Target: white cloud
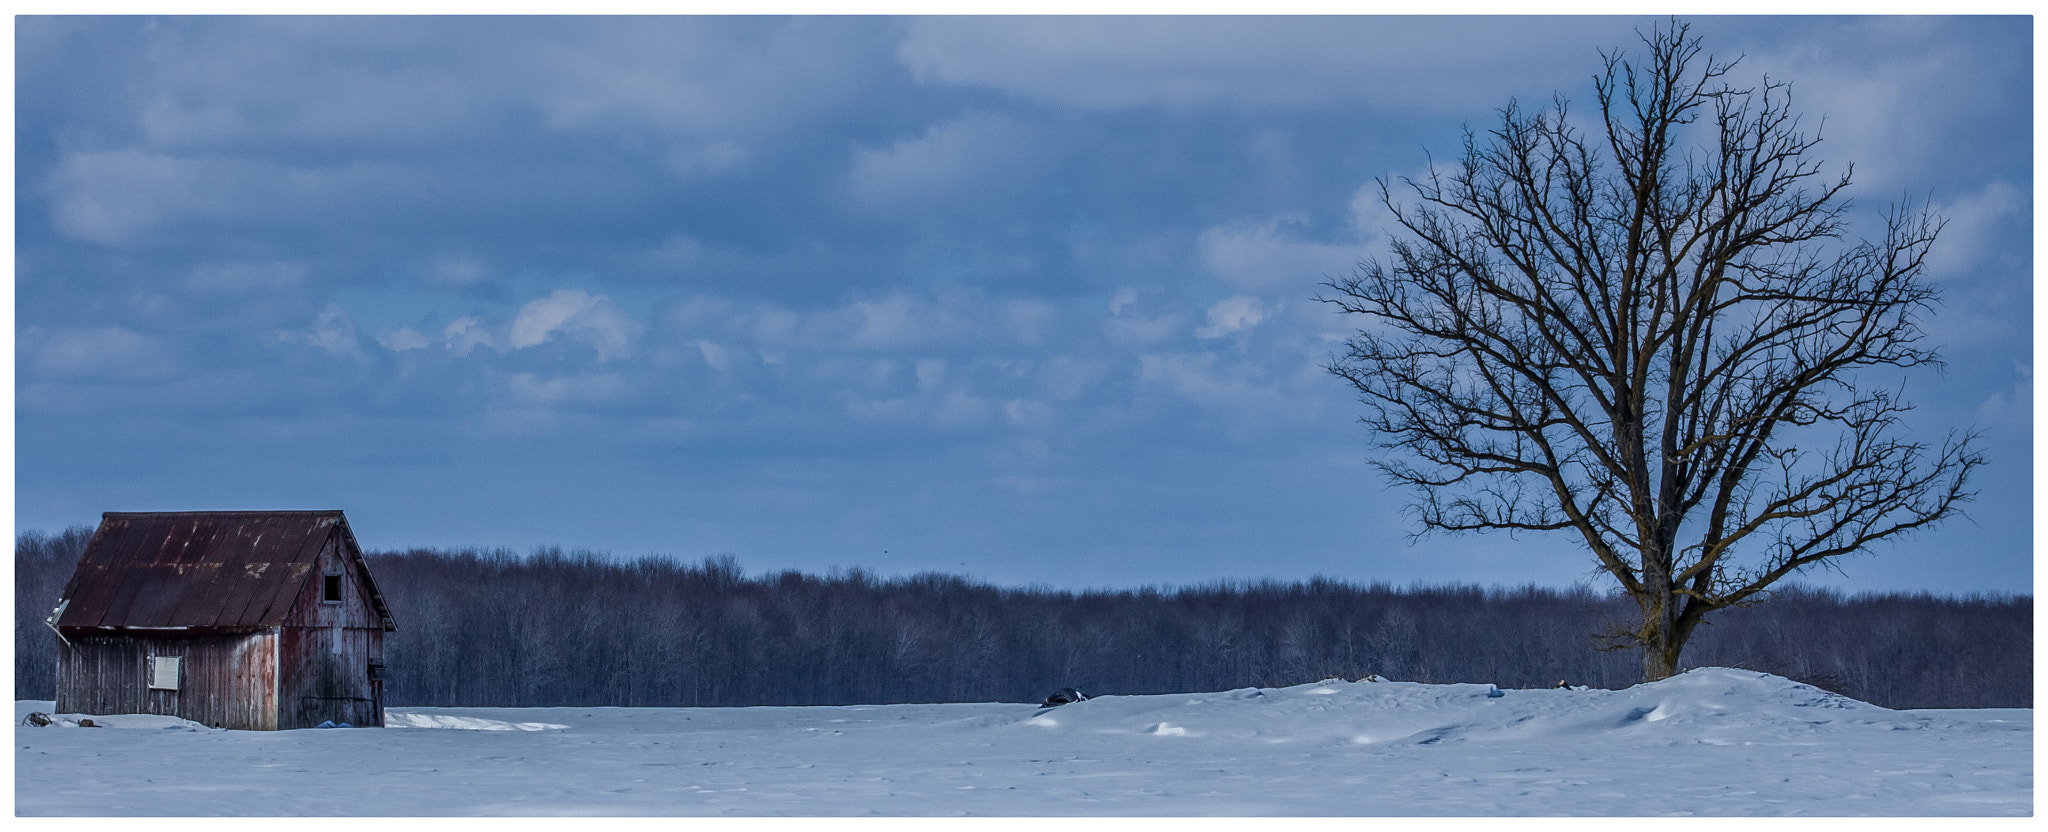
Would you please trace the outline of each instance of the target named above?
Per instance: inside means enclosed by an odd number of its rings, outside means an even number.
[[[1392,211],[1387,206],[1378,182],[1368,182],[1355,191],[1349,202],[1352,229],[1362,237],[1379,238],[1398,232],[1398,222]],[[1445,163],[1438,166],[1439,171],[1448,176],[1462,170],[1462,166],[1455,163]],[[1399,181],[1399,177],[1388,177],[1389,191],[1407,187]],[[1412,173],[1408,178],[1419,181],[1428,175],[1427,169]]]
[[[1058,325],[1059,309],[1052,303],[1038,299],[1018,298],[1004,301],[998,308],[1000,322],[1007,334],[1020,343],[1029,344],[1039,343]]]
[[[593,295],[576,289],[561,289],[525,305],[509,325],[505,342],[512,350],[540,345],[558,334],[585,341],[597,350],[600,362],[628,354],[637,324],[604,294]]]
[[[1044,429],[1053,423],[1055,412],[1051,407],[1042,402],[1025,399],[1012,399],[1004,402],[1001,409],[1004,416],[1011,425],[1025,429]]]
[[[906,210],[961,200],[990,198],[992,191],[1026,183],[1046,158],[1049,139],[1041,129],[1005,115],[974,114],[931,127],[918,137],[898,140],[886,148],[856,148],[847,179],[853,202],[867,209]]]
[[[914,364],[914,370],[920,390],[928,392],[935,391],[944,380],[946,365],[945,361],[937,359],[919,359]]]
[[[1016,423],[1018,415],[1032,416],[1028,408],[1012,408],[1010,403],[1000,403],[995,399],[975,394],[962,386],[947,388],[934,383],[926,387],[921,373],[919,391],[911,396],[880,399],[867,399],[851,393],[845,393],[846,412],[857,419],[888,424],[922,424],[933,428],[950,429],[969,427],[986,424],[999,413]]]
[[[1226,104],[1257,108],[1353,108],[1361,105],[1400,108],[1434,114],[1480,112],[1503,103],[1507,94],[1541,94],[1559,86],[1581,84],[1598,47],[1616,43],[1634,21],[1603,18],[1329,18],[1305,26],[1300,19],[1251,17],[926,17],[912,20],[896,56],[922,82],[986,86],[1057,104],[1095,109]]]
[[[475,258],[466,255],[450,254],[438,258],[428,265],[424,273],[427,282],[440,286],[459,287],[471,285],[482,279],[485,273],[485,265]]]
[[[1196,330],[1196,335],[1201,338],[1211,339],[1246,330],[1266,319],[1267,313],[1261,300],[1246,296],[1234,296],[1212,305],[1207,311],[1208,325]]]
[[[2013,427],[2022,430],[2032,423],[2032,403],[2034,399],[2030,366],[2015,361],[2015,370],[2020,379],[2010,387],[1994,391],[1979,402],[1976,412],[1977,418],[1982,422]]]
[[[753,154],[745,145],[731,140],[720,140],[702,144],[685,144],[672,149],[663,158],[663,168],[681,178],[722,175],[734,172],[752,158]]]
[[[648,256],[651,261],[665,268],[673,268],[691,264],[701,259],[704,253],[704,246],[689,235],[680,233],[668,236],[658,248],[654,249]]]
[[[1168,339],[1183,331],[1188,317],[1177,313],[1168,313],[1156,316],[1118,315],[1101,322],[1100,329],[1114,344],[1139,346],[1152,345]]]
[[[434,341],[425,335],[411,328],[402,328],[384,333],[377,338],[378,343],[390,350],[397,352],[425,348],[433,345]]]
[[[1110,376],[1110,365],[1104,360],[1066,355],[1056,355],[1039,362],[1032,372],[1032,379],[1039,394],[1046,399],[1062,402],[1077,401]]]
[[[38,327],[24,327],[19,334],[29,369],[39,375],[49,377],[137,379],[166,376],[176,369],[169,357],[169,347],[162,339],[117,326],[46,329]]]
[[[733,368],[735,360],[734,352],[723,345],[704,339],[698,339],[691,343],[697,348],[705,363],[713,369],[720,372],[728,372]]]
[[[1940,236],[1929,253],[1927,265],[1937,281],[1968,279],[1967,270],[1995,253],[1992,241],[2003,237],[1997,225],[2008,221],[2017,222],[2024,217],[2030,206],[2029,194],[2009,182],[1998,180],[1987,184],[1980,190],[1932,207],[1934,213],[1946,220]]]
[[[471,123],[481,102],[500,97],[494,86],[506,73],[492,70],[465,79],[445,61],[392,60],[392,54],[422,43],[420,24],[359,17],[321,19],[255,18],[219,21],[204,26],[182,25],[154,40],[127,81],[143,100],[136,105],[143,134],[154,146],[187,148],[244,143],[257,138],[369,141],[407,143],[455,133]],[[464,58],[482,57],[471,50]]]
[[[185,286],[195,291],[229,294],[284,291],[296,288],[304,283],[309,270],[305,263],[276,261],[272,262],[239,262],[208,264],[197,267],[187,275]]]
[[[655,141],[662,168],[677,177],[693,178],[731,174],[767,154],[756,149],[870,100],[866,88],[881,78],[884,28],[866,20],[845,18],[743,19],[679,18],[593,18],[537,26],[532,42],[514,41],[505,52],[516,63],[518,106],[538,110],[555,131],[596,135],[630,134]]]
[[[671,305],[663,316],[663,326],[693,339],[717,332],[725,344],[741,340],[770,355],[793,349],[892,351],[963,347],[968,345],[1009,346],[1037,344],[1052,336],[1064,320],[1059,305],[1029,298],[994,299],[975,289],[949,287],[931,293],[898,289],[879,295],[852,299],[837,307],[797,308],[766,302],[741,302],[715,296],[693,296]]]
[[[935,317],[927,306],[907,294],[898,292],[887,295],[879,299],[855,301],[850,308],[851,317],[857,322],[851,338],[855,343],[872,346],[899,344],[922,335],[922,324]]]
[[[1910,17],[1863,17],[1834,20],[1799,21],[1807,35],[1746,51],[1733,83],[1745,87],[1757,85],[1767,73],[1772,80],[1791,81],[1793,111],[1802,115],[1801,128],[1824,137],[1815,155],[1838,165],[1853,161],[1858,194],[1867,199],[1893,200],[1903,189],[1920,187],[1914,178],[1929,168],[1952,169],[2000,114],[2024,113],[2028,104],[2025,76],[2029,39],[1985,39],[1975,29],[2001,25],[1994,19],[1972,20]],[[1757,36],[1737,30],[1732,37],[1753,41]],[[1736,27],[1740,18],[1706,23]],[[1734,53],[1734,44],[1723,41],[1721,50]]]
[[[302,330],[281,330],[276,333],[281,342],[304,344],[315,347],[338,357],[351,358],[361,358],[362,354],[357,329],[352,320],[340,306],[330,303],[319,315],[308,329]]]
[[[46,186],[52,197],[52,220],[58,232],[77,239],[104,244],[122,244],[130,241],[162,219],[166,207],[161,204],[173,194],[191,194],[207,178],[194,165],[160,154],[137,151],[120,151],[101,153],[74,153],[62,158]]]
[[[1137,291],[1131,287],[1120,287],[1112,298],[1108,308],[1112,316],[1118,315],[1137,300]]]
[[[986,398],[975,396],[963,390],[952,390],[944,394],[930,416],[930,423],[938,427],[961,427],[974,425],[986,422],[995,408],[995,403]]]
[[[1186,332],[1190,316],[1175,299],[1155,288],[1141,292],[1133,287],[1122,287],[1112,297],[1109,317],[1099,321],[1097,328],[1114,346],[1124,348],[1152,346]]]
[[[615,403],[625,397],[629,389],[624,379],[616,374],[600,374],[551,378],[544,379],[534,373],[514,373],[507,380],[507,390],[514,400],[522,404],[546,407],[603,404]]]
[[[1192,400],[1209,405],[1234,405],[1253,397],[1257,390],[1248,377],[1249,367],[1240,363],[1221,363],[1216,355],[1205,353],[1167,353],[1140,355],[1140,378],[1143,383],[1164,387]]]
[[[369,145],[380,149],[443,146],[502,126],[495,122],[511,111],[526,119],[537,113],[548,130],[578,133],[632,133],[677,147],[673,168],[710,172],[744,158],[743,139],[812,122],[861,102],[861,90],[886,68],[888,24],[859,18],[589,18],[465,20],[350,18],[254,18],[173,24],[121,69],[144,137],[152,146],[185,149],[245,145],[260,139]]]
[[[581,290],[564,289],[558,290],[546,297],[532,301],[525,305],[511,323],[508,332],[508,345],[514,349],[535,346],[542,343],[557,330],[562,329],[568,320],[588,310],[593,304],[594,298]]]
[[[41,186],[51,199],[51,221],[60,235],[113,247],[146,243],[174,228],[211,224],[238,225],[242,233],[301,221],[322,210],[391,200],[393,194],[416,192],[423,173],[387,164],[355,161],[328,168],[297,167],[270,161],[208,156],[185,156],[133,149],[101,152],[78,152],[63,154]]]
[[[1246,220],[1202,230],[1195,243],[1202,264],[1213,275],[1231,287],[1256,290],[1287,288],[1305,290],[1332,277],[1348,273],[1368,253],[1364,242],[1319,242],[1301,239],[1301,232],[1307,227],[1307,217],[1296,213],[1257,220]]]
[[[393,351],[421,349],[438,343],[459,357],[479,347],[488,347],[500,353],[536,347],[559,338],[582,342],[595,349],[599,362],[630,356],[641,326],[604,294],[593,294],[577,289],[560,289],[523,305],[509,321],[495,326],[475,316],[460,317],[446,324],[436,337],[411,328],[392,329],[377,338],[378,343]]]
[[[409,327],[387,331],[376,338],[377,343],[394,352],[424,349],[439,344],[458,356],[462,356],[479,346],[489,347],[502,352],[502,339],[495,336],[478,318],[466,316],[457,319],[444,326],[438,335],[431,335]]]
[[[478,346],[484,346],[498,349],[496,341],[478,318],[466,316],[452,321],[443,329],[442,338],[444,343],[455,355],[462,356]]]

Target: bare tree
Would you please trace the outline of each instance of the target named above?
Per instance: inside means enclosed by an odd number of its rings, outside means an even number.
[[[1936,299],[1921,271],[1942,223],[1932,215],[1895,207],[1879,240],[1843,241],[1849,176],[1826,177],[1781,81],[1739,90],[1726,82],[1734,62],[1717,62],[1676,22],[1644,36],[1644,61],[1610,52],[1596,81],[1599,120],[1580,130],[1562,96],[1534,113],[1511,103],[1484,136],[1467,131],[1462,163],[1380,191],[1399,226],[1387,258],[1367,261],[1320,299],[1366,320],[1327,369],[1352,384],[1369,410],[1362,420],[1389,452],[1380,469],[1421,495],[1413,507],[1424,532],[1494,530],[1575,533],[1640,608],[1641,622],[1618,646],[1641,646],[1644,681],[1671,676],[1688,637],[1710,611],[1750,602],[1784,576],[1952,516],[1981,457],[1971,435],[1952,435],[1938,447],[1896,437],[1909,406],[1872,371],[1938,364],[1917,323]]]

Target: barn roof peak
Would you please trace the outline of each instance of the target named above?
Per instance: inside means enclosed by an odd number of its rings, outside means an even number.
[[[102,513],[103,518],[108,517],[194,517],[209,516],[228,517],[273,516],[285,517],[296,516],[326,516],[341,517],[345,511],[338,509],[320,509],[318,510],[205,510],[134,512],[107,511]]]
[[[282,624],[298,593],[316,575],[320,552],[332,541],[361,573],[370,602],[385,629],[395,629],[386,603],[341,510],[106,512],[64,593],[63,605],[55,623],[61,629],[133,629],[247,630]]]

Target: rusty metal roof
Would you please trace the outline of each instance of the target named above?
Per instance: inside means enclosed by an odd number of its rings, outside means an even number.
[[[362,570],[372,604],[387,630],[396,629],[341,510],[289,511],[106,513],[67,587],[56,625],[60,628],[179,628],[203,631],[247,630],[282,624],[294,600],[316,570],[319,553],[331,538],[340,535],[341,551]]]

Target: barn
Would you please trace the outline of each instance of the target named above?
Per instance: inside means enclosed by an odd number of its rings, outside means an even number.
[[[144,713],[170,715],[221,728],[263,730],[315,727],[329,721],[363,727],[383,725],[383,634],[396,628],[342,511],[302,511],[105,513],[50,619],[59,639],[55,703],[58,712],[97,714]]]

